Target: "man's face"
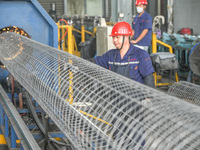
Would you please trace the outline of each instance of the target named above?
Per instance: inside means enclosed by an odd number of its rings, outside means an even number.
[[[121,35],[117,35],[119,36],[114,36],[112,37],[114,46],[118,49],[120,49],[122,45],[123,41],[123,36]],[[125,36],[124,43],[125,46],[128,42],[129,44],[129,36]]]
[[[121,35],[117,35],[119,36],[114,36],[112,37],[114,46],[118,49],[120,49],[122,45],[123,40],[123,36]]]

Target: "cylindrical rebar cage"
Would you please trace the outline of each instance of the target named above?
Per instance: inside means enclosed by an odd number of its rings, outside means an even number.
[[[168,94],[173,96],[178,97],[184,100],[194,104],[200,106],[200,86],[195,84],[184,81],[179,81],[181,82],[176,82],[172,85],[170,86],[168,90]]]
[[[22,36],[11,33],[4,33],[0,35],[0,60],[20,83],[34,98],[77,149],[96,149],[100,150],[111,149],[115,149],[119,150],[124,149],[132,150],[143,149],[161,150],[168,149],[200,149],[200,109],[196,106],[171,96],[165,94],[122,76],[75,56],[48,46],[44,45]]]

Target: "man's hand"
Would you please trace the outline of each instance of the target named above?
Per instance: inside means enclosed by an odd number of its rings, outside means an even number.
[[[136,40],[132,40],[130,41],[132,44],[136,44],[138,42]]]

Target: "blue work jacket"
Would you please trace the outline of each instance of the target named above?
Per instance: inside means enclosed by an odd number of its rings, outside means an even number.
[[[144,83],[144,77],[155,72],[153,68],[151,59],[148,53],[148,52],[145,51],[139,48],[134,46],[130,43],[130,47],[129,49],[123,58],[124,59],[121,59],[120,52],[118,49],[114,49],[110,50],[101,56],[97,56],[95,59],[95,63],[103,67],[113,71],[114,65],[115,64],[120,65],[124,65],[129,64],[129,78],[130,78],[141,83]]]
[[[148,32],[143,39],[142,39],[137,43],[136,44],[136,45],[143,46],[150,46],[151,44],[152,28],[152,18],[150,14],[145,11],[141,16],[137,15],[134,19],[133,23],[132,24],[132,29],[133,29],[135,33],[133,39],[134,40],[136,40],[140,35],[144,29],[148,29]]]

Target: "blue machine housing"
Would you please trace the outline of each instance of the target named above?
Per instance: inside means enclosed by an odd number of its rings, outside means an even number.
[[[0,22],[0,29],[11,26],[14,26],[22,29],[27,32],[30,37],[34,40],[47,45],[57,48],[58,46],[58,28],[55,22],[54,21],[39,3],[37,0],[0,0],[0,15],[1,13]],[[0,66],[0,83],[3,83],[9,73],[7,69],[5,68],[1,68]]]
[[[56,48],[58,47],[58,28],[56,24],[53,20],[49,15],[39,3],[37,0],[0,0],[0,15],[1,13],[0,22],[0,29],[10,26],[15,26],[22,29],[28,33],[31,37],[31,39],[32,39],[39,42]]]

